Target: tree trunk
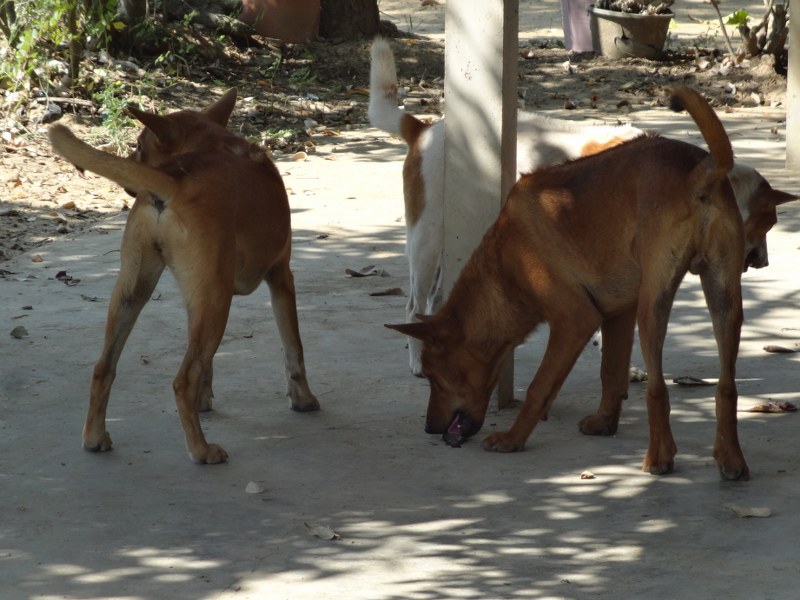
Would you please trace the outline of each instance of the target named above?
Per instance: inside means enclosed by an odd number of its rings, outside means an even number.
[[[118,11],[121,17],[129,24],[135,24],[140,22],[144,18],[147,13],[148,0],[121,0],[118,4]]]
[[[379,14],[377,0],[322,0],[322,9],[320,23],[320,34],[323,38],[334,39],[371,38],[379,32]]]

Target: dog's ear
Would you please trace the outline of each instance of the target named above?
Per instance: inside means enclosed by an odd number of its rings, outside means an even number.
[[[216,102],[202,111],[204,115],[213,121],[223,126],[227,126],[228,121],[233,111],[237,97],[237,88],[232,88],[227,92]]]
[[[125,109],[128,114],[139,121],[148,129],[154,133],[163,147],[170,148],[177,136],[173,122],[167,117],[142,110],[131,104]]]
[[[413,322],[415,323],[392,324],[385,324],[385,327],[392,329],[409,336],[423,341],[432,339],[433,333],[433,329],[429,323],[421,322]]]
[[[769,201],[776,206],[798,199],[798,196],[785,192],[770,188],[768,195]]]

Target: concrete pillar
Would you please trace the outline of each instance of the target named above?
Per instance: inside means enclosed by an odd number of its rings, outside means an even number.
[[[789,50],[787,84],[787,115],[786,138],[786,168],[800,169],[800,130],[800,18],[790,19],[789,26]]]
[[[458,0],[446,3],[445,38],[445,108],[444,261],[443,281],[445,293],[449,293],[459,273],[487,229],[494,221],[516,177],[516,144],[518,25],[518,0],[484,0],[472,2]],[[513,357],[506,366],[498,386],[498,403],[503,407],[513,401]],[[465,197],[470,197],[469,210],[465,210]]]

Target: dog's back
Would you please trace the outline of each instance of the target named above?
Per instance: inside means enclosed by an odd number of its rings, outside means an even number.
[[[518,116],[517,139],[517,170],[518,176],[529,173],[542,166],[555,164],[583,156],[591,155],[637,137],[644,135],[643,131],[629,124],[609,125],[580,123],[524,111],[519,111]]]

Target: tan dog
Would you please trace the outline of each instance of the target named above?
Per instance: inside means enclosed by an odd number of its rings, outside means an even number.
[[[290,264],[291,236],[289,203],[282,179],[265,150],[232,134],[225,127],[236,100],[235,88],[203,112],[184,110],[163,117],[131,108],[129,112],[145,125],[132,158],[123,158],[93,149],[62,126],[52,126],[49,136],[54,150],[78,167],[109,178],[137,195],[129,215],[122,242],[120,272],[109,306],[104,348],[94,370],[88,414],[83,431],[83,447],[90,451],[108,451],[112,444],[105,422],[106,409],[120,354],[140,312],[149,299],[165,267],[169,267],[178,283],[188,311],[188,348],[172,386],[191,459],[198,463],[222,463],[228,455],[219,445],[206,443],[197,412],[212,408],[212,361],[225,330],[233,294],[251,294],[266,279],[285,354],[285,365],[291,408],[300,411],[318,410],[319,403],[308,387],[296,311],[295,289]]]
[[[662,369],[662,350],[674,296],[687,270],[700,275],[713,325],[721,366],[716,395],[717,428],[714,455],[723,478],[748,479],[748,469],[737,439],[735,368],[742,320],[741,274],[745,265],[745,239],[741,217],[727,176],[733,164],[732,145],[712,108],[693,89],[677,88],[672,98],[675,106],[686,108],[698,125],[710,149],[710,154],[694,145],[647,135],[596,155],[540,170],[519,180],[498,217],[463,270],[442,310],[420,323],[389,326],[423,341],[422,364],[431,388],[425,431],[442,434],[453,446],[480,430],[501,364],[538,324],[546,321],[551,328],[547,348],[516,421],[508,431],[491,433],[484,442],[485,449],[507,452],[521,450],[534,428],[547,414],[561,386],[589,338],[600,326],[604,341],[601,366],[602,398],[597,413],[580,421],[583,433],[608,435],[616,432],[622,401],[627,396],[629,363],[636,320],[649,379],[646,392],[651,441],[642,468],[656,474],[672,472],[676,450],[669,423],[669,400]]]

